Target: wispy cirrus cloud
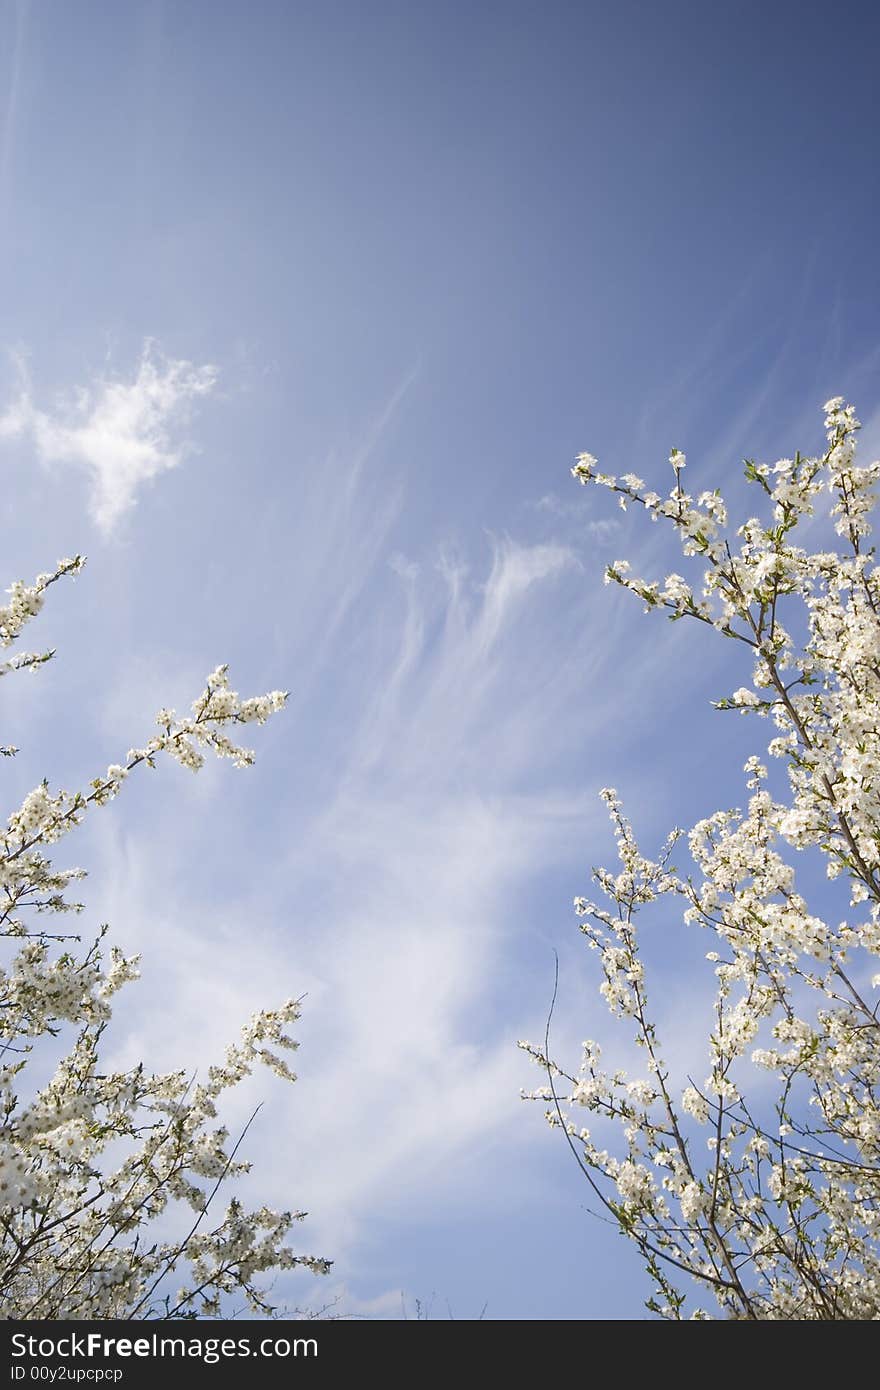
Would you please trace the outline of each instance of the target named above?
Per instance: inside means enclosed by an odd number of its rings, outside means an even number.
[[[613,518],[591,518],[592,498],[563,496],[556,493],[548,493],[539,498],[532,508],[555,526],[563,526],[582,535],[588,536],[597,546],[604,546],[616,538],[620,531],[620,522]]]
[[[2,129],[0,137],[0,193],[2,197],[2,209],[4,214],[9,201],[9,185],[18,116],[19,95],[29,6],[29,0],[18,0],[12,9],[9,25],[12,30],[12,42],[4,35],[4,49],[9,55]]]
[[[29,440],[42,464],[67,465],[83,469],[91,480],[90,513],[102,533],[111,534],[131,508],[142,485],[167,470],[177,467],[194,446],[180,436],[196,401],[214,391],[218,373],[216,367],[165,356],[153,341],[147,340],[133,373],[126,377],[99,376],[57,401],[51,410],[37,406],[24,359],[17,358],[20,381],[19,395],[0,416],[0,438]]]
[[[375,1242],[396,1223],[445,1222],[488,1201],[513,1214],[521,1209],[527,1179],[540,1206],[544,1138],[539,1115],[524,1116],[518,1090],[535,1080],[514,1040],[543,1029],[554,945],[567,937],[568,903],[587,872],[580,860],[604,833],[605,814],[593,794],[593,756],[614,719],[630,726],[656,672],[656,651],[595,614],[589,574],[597,538],[585,514],[577,549],[566,517],[545,506],[553,531],[528,541],[493,536],[470,555],[402,531],[406,489],[385,454],[386,434],[413,379],[409,374],[363,434],[298,472],[294,497],[275,496],[258,533],[267,583],[286,600],[257,656],[273,681],[277,668],[298,671],[290,712],[267,733],[266,758],[253,775],[261,791],[227,789],[226,768],[158,790],[163,812],[128,822],[101,816],[93,846],[100,864],[93,904],[127,950],[144,950],[143,983],[114,1021],[115,1064],[208,1066],[253,1007],[305,994],[299,1082],[292,1094],[273,1080],[258,1076],[223,1111],[231,1130],[241,1129],[258,1101],[267,1102],[254,1131],[254,1195],[311,1212],[303,1245],[337,1257],[339,1278],[387,1310],[398,1307],[391,1274],[375,1274]],[[180,676],[177,659],[159,669],[151,651],[132,681],[112,691],[112,721],[124,738],[149,680],[157,705]]]
[[[398,603],[376,604],[365,586],[354,619],[362,640],[356,683],[363,693],[345,747],[319,801],[303,807],[303,792],[279,789],[272,815],[289,826],[288,841],[236,903],[216,904],[204,884],[194,890],[185,860],[193,807],[172,808],[156,836],[118,837],[107,822],[101,907],[135,947],[150,938],[145,987],[121,1056],[143,1051],[156,998],[164,999],[167,1054],[205,1065],[249,1008],[285,993],[306,993],[301,1078],[293,1098],[272,1090],[271,1146],[259,1168],[272,1200],[303,1202],[311,1212],[309,1243],[339,1254],[356,1247],[373,1219],[393,1220],[402,1203],[456,1202],[464,1190],[450,1178],[462,1154],[496,1145],[519,1126],[523,1062],[513,1043],[519,1021],[498,1006],[499,980],[523,944],[510,919],[517,892],[567,855],[595,813],[588,795],[561,782],[554,760],[575,673],[558,669],[560,584],[579,564],[573,552],[561,543],[521,544],[507,537],[492,541],[489,562],[471,570],[447,557],[423,556],[420,564],[392,555],[387,560],[401,586]],[[300,762],[295,728],[285,765],[297,765],[297,784],[317,790],[304,745]],[[131,905],[146,901],[160,861],[167,891],[147,922]],[[306,739],[319,763],[341,731],[314,726]],[[265,1087],[261,1079],[230,1115],[234,1125]],[[344,670],[345,630],[338,630],[333,670]],[[489,1157],[472,1174],[475,1195],[488,1180]],[[300,580],[298,546],[291,545],[292,587]],[[333,556],[321,577],[333,584]],[[250,922],[245,941],[235,923]],[[354,1272],[354,1254],[341,1272]]]
[[[604,826],[604,813],[572,764],[571,747],[590,747],[610,702],[619,716],[646,686],[650,654],[637,647],[627,656],[627,680],[604,696],[597,677],[613,674],[620,634],[593,619],[586,555],[565,539],[571,528],[545,507],[562,538],[491,537],[472,554],[402,535],[403,482],[385,455],[386,434],[412,381],[408,375],[362,434],[297,476],[294,506],[277,497],[260,533],[268,582],[292,600],[260,661],[298,671],[290,712],[271,731],[278,762],[262,762],[254,774],[263,791],[249,806],[214,768],[161,792],[162,815],[126,824],[109,815],[95,828],[101,871],[94,903],[128,950],[144,949],[144,981],[113,1025],[119,1066],[148,1054],[156,1066],[208,1066],[253,1007],[304,993],[300,1080],[293,1093],[260,1076],[231,1102],[223,1117],[236,1130],[263,1098],[253,1191],[284,1207],[301,1204],[311,1213],[303,1244],[338,1257],[339,1278],[396,1308],[398,1295],[377,1284],[370,1250],[376,1231],[424,1211],[440,1222],[487,1200],[517,1211],[526,1169],[543,1149],[543,1128],[523,1115],[518,1089],[534,1079],[514,1041],[542,1027],[556,928],[565,922],[581,854]],[[112,722],[126,738],[147,679],[159,705],[180,675],[176,661],[159,669],[151,651],[132,681],[113,691]],[[215,872],[209,826],[222,780],[224,812],[216,827],[223,871]],[[549,920],[533,906],[549,876],[560,881]],[[532,980],[536,959],[547,978]]]

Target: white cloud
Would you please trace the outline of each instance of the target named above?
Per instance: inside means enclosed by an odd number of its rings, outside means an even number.
[[[2,137],[0,137],[0,189],[3,205],[2,216],[7,213],[10,200],[10,175],[12,168],[18,121],[18,110],[28,14],[27,4],[18,3],[4,28],[13,28],[14,36],[10,45],[8,35],[4,34],[3,52],[8,55],[11,49]]]
[[[616,537],[620,530],[620,523],[612,518],[601,518],[587,522],[586,529],[590,536],[600,545],[606,544]]]
[[[518,1088],[533,1079],[514,1043],[523,1019],[499,1006],[499,979],[531,926],[515,922],[517,893],[537,875],[565,858],[600,811],[589,796],[557,785],[547,766],[567,715],[573,673],[553,666],[560,582],[577,561],[564,546],[521,545],[507,538],[494,542],[486,577],[479,581],[447,562],[441,571],[392,560],[405,594],[395,619],[397,645],[389,647],[388,613],[370,605],[373,645],[361,654],[358,680],[366,691],[345,759],[321,806],[273,806],[273,817],[291,818],[288,853],[262,861],[236,903],[199,901],[186,861],[193,812],[182,802],[170,808],[154,838],[134,844],[105,825],[107,858],[95,881],[100,909],[133,947],[145,946],[145,979],[139,1001],[133,991],[121,1056],[156,1055],[150,1017],[161,998],[161,1065],[208,1063],[253,1006],[305,992],[299,1081],[293,1094],[271,1087],[254,1189],[279,1204],[303,1203],[311,1212],[304,1243],[337,1256],[356,1251],[365,1223],[413,1204],[427,1209],[463,1199],[489,1181],[488,1150],[505,1136],[516,1151],[544,1138],[523,1115]],[[464,1154],[473,1171],[466,1183],[453,1179]],[[249,1104],[243,1097],[232,1119],[242,1123]],[[150,917],[134,915],[133,904],[150,903]],[[318,743],[336,732],[314,730]]]
[[[583,498],[572,499],[560,497],[557,493],[547,493],[541,497],[533,505],[537,511],[546,513],[555,518],[568,519],[581,519],[589,508]]]
[[[144,949],[144,983],[127,1000],[112,1033],[121,1061],[147,1056],[152,1066],[207,1065],[254,1006],[305,993],[298,1082],[293,1092],[262,1078],[228,1116],[231,1127],[242,1124],[257,1096],[267,1098],[253,1135],[254,1195],[310,1210],[303,1245],[339,1258],[338,1277],[386,1296],[361,1258],[373,1231],[409,1211],[433,1220],[489,1200],[516,1210],[526,1158],[548,1149],[539,1116],[525,1114],[518,1090],[535,1079],[514,1041],[541,1031],[552,969],[551,941],[569,916],[567,880],[605,814],[571,762],[572,747],[586,748],[611,705],[617,715],[641,697],[651,659],[645,646],[628,656],[627,679],[603,695],[598,679],[617,649],[613,630],[591,620],[592,596],[569,546],[495,538],[470,569],[460,558],[395,551],[400,488],[373,454],[402,394],[397,391],[362,446],[344,451],[354,468],[318,468],[301,486],[285,538],[278,638],[267,662],[293,652],[298,673],[291,710],[279,727],[278,770],[257,764],[272,812],[250,823],[237,817],[238,796],[223,773],[156,788],[162,815],[141,820],[136,838],[124,830],[125,805],[101,820],[102,863],[87,897],[128,949]],[[223,842],[221,882],[199,872],[198,858],[214,836]],[[561,879],[549,913],[535,907],[545,873]],[[546,947],[546,979],[531,981],[528,966]],[[120,691],[113,722],[123,723],[130,695]]]
[[[551,520],[557,527],[561,524],[571,529],[589,535],[596,544],[600,546],[607,544],[618,535],[621,529],[619,521],[613,518],[590,519],[593,497],[561,497],[555,493],[549,493],[542,496],[533,506],[536,511]]]
[[[186,360],[165,357],[153,342],[147,341],[133,376],[126,380],[100,377],[57,402],[54,411],[40,409],[34,402],[32,389],[20,361],[22,383],[19,396],[0,417],[0,438],[29,438],[39,459],[46,464],[74,465],[85,470],[91,479],[90,512],[102,532],[110,534],[133,505],[141,484],[178,465],[193,446],[177,437],[195,401],[213,391],[218,373],[212,365],[197,366]]]

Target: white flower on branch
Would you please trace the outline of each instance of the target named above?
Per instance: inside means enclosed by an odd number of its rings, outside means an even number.
[[[222,1317],[228,1295],[240,1294],[258,1317],[272,1314],[259,1276],[298,1267],[326,1273],[327,1261],[293,1251],[287,1238],[304,1213],[245,1209],[234,1196],[223,1215],[213,1210],[222,1183],[249,1170],[217,1115],[224,1094],[261,1065],[292,1082],[288,1057],[297,1046],[288,1030],[300,1015],[296,1000],[253,1015],[220,1064],[199,1079],[186,1072],[152,1073],[145,1063],[125,1071],[108,1071],[99,1047],[117,992],[138,976],[138,961],[98,941],[83,949],[77,937],[49,930],[54,915],[81,911],[65,894],[84,871],[54,868],[45,853],[95,809],[114,800],[133,771],[166,755],[197,771],[210,753],[247,767],[254,756],[231,737],[238,725],[263,723],[286,703],[283,691],[243,699],[231,688],[225,666],[212,672],[188,716],[160,710],[156,734],[80,791],[53,790],[45,781],[28,793],[0,833],[0,934],[9,948],[0,966],[0,1308],[7,1319]],[[49,585],[83,567],[79,556],[29,585],[15,584],[0,615],[0,644],[9,647],[39,610]],[[177,1239],[167,1235],[178,1203],[191,1210]],[[47,1074],[47,1043],[59,1059]],[[152,1229],[161,1217],[164,1235]]]
[[[617,839],[619,871],[594,871],[606,904],[577,899],[581,928],[601,965],[600,991],[612,1013],[630,1024],[653,1079],[647,1091],[598,1070],[591,1047],[577,1076],[549,1056],[549,1045],[524,1047],[550,1079],[548,1119],[567,1133],[587,1180],[640,1251],[658,1290],[649,1305],[661,1317],[687,1317],[688,1300],[701,1285],[713,1294],[722,1315],[738,1319],[880,1319],[880,1028],[871,992],[880,982],[875,963],[880,953],[880,576],[869,538],[880,463],[857,463],[858,419],[842,397],[825,403],[827,447],[823,455],[746,464],[746,477],[761,495],[765,515],[749,517],[734,536],[726,535],[727,509],[717,492],[691,497],[683,488],[684,455],[671,451],[675,485],[665,501],[633,475],[605,475],[592,455],[580,455],[572,472],[581,483],[602,486],[675,529],[685,555],[703,560],[701,583],[670,574],[664,583],[637,577],[625,560],[609,565],[605,577],[676,620],[689,617],[741,644],[751,679],[716,707],[772,717],[776,730],[766,752],[787,765],[788,794],[778,799],[766,789],[767,768],[757,754],[746,762],[750,799],[745,811],[718,811],[695,826],[687,841],[697,876],[683,878],[668,865],[674,836],[655,862],[642,856],[615,792],[603,791]],[[708,1022],[702,1085],[674,1086],[649,1004],[649,975],[640,952],[638,914],[662,898],[679,901],[685,921],[711,933],[717,994]],[[849,889],[832,919],[810,910],[799,890],[790,851],[808,851]],[[795,543],[798,525],[822,505],[841,542],[840,550],[810,551]],[[602,1149],[566,1119],[569,1102],[592,1109],[617,1128],[618,1141]]]

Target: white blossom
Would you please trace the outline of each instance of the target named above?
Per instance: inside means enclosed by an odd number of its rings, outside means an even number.
[[[246,767],[254,756],[230,737],[238,725],[265,722],[287,699],[282,691],[243,699],[231,688],[225,666],[213,671],[187,716],[164,708],[157,716],[157,733],[74,793],[42,783],[27,794],[0,831],[0,935],[8,947],[0,972],[0,1317],[23,1319],[64,1319],[223,1316],[232,1295],[241,1295],[254,1315],[270,1315],[260,1275],[299,1266],[325,1273],[327,1261],[293,1252],[287,1238],[303,1213],[245,1209],[233,1195],[223,1215],[212,1208],[216,1189],[249,1170],[218,1117],[224,1094],[262,1064],[289,1080],[295,1079],[287,1059],[296,1046],[288,1030],[300,1015],[296,999],[253,1015],[220,1063],[194,1079],[186,1070],[153,1074],[146,1065],[115,1071],[102,1059],[100,1044],[117,992],[138,976],[138,960],[99,940],[84,949],[72,933],[50,931],[53,915],[82,911],[66,894],[84,876],[81,868],[54,868],[45,851],[118,795],[131,772],[166,755],[197,771],[209,752]],[[0,613],[0,644],[9,647],[43,605],[45,593],[58,578],[79,573],[83,560],[76,556],[29,585],[14,584]],[[192,1210],[178,1235],[172,1219],[180,1202]],[[52,654],[17,660],[17,665],[40,665]],[[17,668],[14,657],[0,672]]]
[[[762,510],[727,535],[727,507],[716,491],[693,497],[683,487],[684,454],[669,455],[676,483],[665,499],[632,474],[601,474],[592,455],[581,455],[573,472],[580,481],[604,488],[675,529],[685,556],[702,560],[702,580],[640,578],[623,559],[608,566],[605,579],[633,592],[646,608],[695,621],[739,643],[748,663],[745,682],[716,708],[765,717],[774,727],[766,752],[787,768],[786,793],[756,753],[745,762],[749,799],[744,810],[717,811],[694,826],[686,841],[696,874],[682,877],[669,863],[677,831],[654,861],[642,855],[615,791],[603,790],[617,843],[618,867],[594,871],[601,898],[575,900],[582,931],[601,965],[600,992],[611,1012],[631,1028],[653,1080],[635,1085],[618,1072],[600,1071],[594,1044],[574,1077],[540,1048],[523,1045],[551,1080],[549,1118],[556,1125],[564,1098],[597,1111],[618,1136],[601,1149],[586,1131],[578,1144],[581,1161],[624,1233],[638,1245],[658,1289],[649,1306],[660,1316],[679,1318],[696,1285],[709,1289],[723,1317],[779,1320],[880,1319],[880,1027],[871,993],[880,986],[880,577],[869,542],[880,464],[857,461],[858,419],[841,396],[825,404],[826,452],[745,465]],[[711,933],[716,999],[707,1017],[706,1073],[699,1085],[674,1083],[648,997],[650,978],[641,949],[639,914],[662,900],[680,903],[685,921]],[[798,850],[825,862],[827,879],[844,891],[832,914],[812,912],[800,890]],[[797,527],[815,517],[809,538],[838,535],[839,548],[811,550],[798,543]]]

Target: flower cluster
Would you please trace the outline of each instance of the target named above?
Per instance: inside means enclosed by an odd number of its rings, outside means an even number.
[[[54,572],[40,574],[30,587],[18,580],[8,589],[9,601],[5,606],[0,606],[0,647],[8,648],[16,642],[25,624],[38,615],[43,606],[47,589],[61,578],[78,574],[84,565],[84,557],[76,556],[60,561]],[[0,664],[0,676],[28,667],[36,669],[52,657],[52,651],[40,653],[20,653]],[[13,753],[18,750],[5,746],[1,751],[6,754]]]
[[[330,1268],[325,1260],[295,1253],[286,1242],[301,1213],[247,1210],[234,1197],[221,1219],[210,1215],[220,1185],[248,1171],[219,1116],[224,1094],[262,1065],[294,1081],[287,1058],[297,1045],[288,1031],[300,1014],[297,1000],[253,1016],[223,1060],[200,1079],[184,1072],[152,1074],[144,1064],[125,1071],[108,1070],[99,1048],[117,991],[138,977],[138,960],[103,944],[106,930],[85,950],[76,935],[48,929],[55,914],[80,913],[83,906],[66,895],[84,871],[52,866],[45,850],[75,828],[91,810],[112,801],[133,769],[167,755],[196,771],[210,752],[246,767],[254,756],[230,737],[236,725],[265,722],[287,700],[283,692],[243,699],[230,687],[226,667],[217,668],[185,717],[163,709],[157,717],[157,733],[81,791],[53,790],[45,781],[28,794],[0,832],[0,935],[9,949],[0,964],[0,1308],[5,1318],[39,1319],[222,1316],[227,1295],[240,1294],[257,1316],[271,1312],[259,1276],[303,1266],[319,1274]],[[80,572],[79,556],[27,587],[16,583],[0,616],[0,643],[9,647],[41,607],[46,589],[60,577]],[[181,1237],[167,1236],[187,1210]],[[17,664],[42,663],[50,653]]]
[[[603,792],[616,830],[620,870],[594,872],[605,903],[576,900],[584,931],[602,966],[601,992],[612,1013],[632,1026],[648,1078],[633,1084],[620,1072],[601,1071],[597,1044],[586,1043],[580,1070],[567,1073],[544,1047],[523,1044],[551,1081],[533,1095],[550,1102],[549,1121],[564,1130],[592,1187],[640,1250],[658,1291],[648,1306],[664,1317],[681,1318],[698,1288],[710,1291],[723,1315],[739,1319],[880,1319],[880,1026],[876,998],[880,944],[880,574],[869,541],[880,463],[857,463],[858,419],[839,396],[825,405],[827,448],[818,456],[746,464],[746,477],[761,495],[763,512],[727,535],[727,508],[716,491],[693,497],[683,488],[684,455],[672,451],[674,486],[664,499],[636,477],[604,474],[593,456],[581,454],[572,472],[579,481],[604,487],[675,529],[685,555],[703,560],[702,583],[691,584],[675,573],[660,581],[637,578],[625,560],[610,565],[605,576],[673,619],[694,618],[748,649],[750,682],[717,702],[717,708],[767,718],[773,725],[766,752],[787,767],[787,793],[770,794],[767,766],[755,755],[746,764],[749,799],[744,810],[720,811],[696,825],[687,840],[694,871],[682,876],[668,865],[675,834],[656,863],[642,856],[614,793]],[[710,932],[716,988],[704,1065],[695,1076],[679,1077],[664,1060],[649,1001],[636,915],[661,898],[680,902],[685,921]],[[798,886],[792,851],[808,851],[847,892],[832,915],[811,911]],[[795,543],[806,519],[829,548],[813,551]],[[598,1117],[604,1148],[576,1118],[586,1108]]]

